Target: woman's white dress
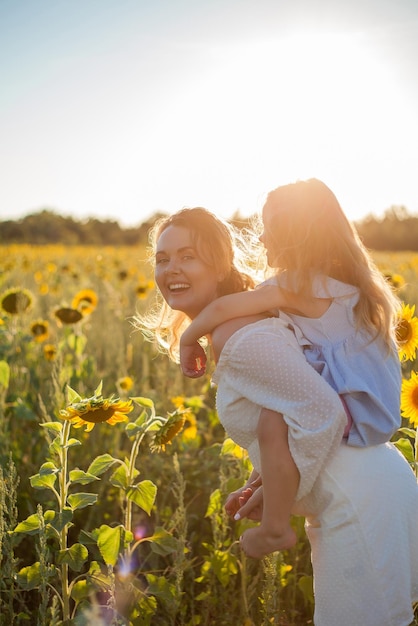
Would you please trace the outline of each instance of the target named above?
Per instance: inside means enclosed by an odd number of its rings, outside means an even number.
[[[243,327],[231,336],[222,350],[213,379],[217,386],[217,407],[220,419],[228,435],[247,450],[255,469],[261,471],[256,429],[261,408],[268,408],[282,414],[289,428],[289,446],[301,477],[295,513],[305,517],[307,534],[311,544],[315,599],[314,626],[408,626],[413,618],[412,603],[418,600],[418,486],[413,472],[401,454],[390,443],[358,448],[348,446],[342,437],[347,418],[338,395],[307,362],[297,339],[282,319],[271,318]]]

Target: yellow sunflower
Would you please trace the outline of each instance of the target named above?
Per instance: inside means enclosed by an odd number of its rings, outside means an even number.
[[[136,288],[136,294],[139,299],[144,299],[148,297],[149,292],[153,290],[155,286],[154,282],[152,280],[148,280],[144,277],[140,277],[139,280],[138,284]]]
[[[131,390],[133,386],[133,379],[128,376],[124,376],[126,377],[119,378],[117,382],[117,385],[119,389],[125,392],[127,392]]]
[[[33,297],[31,292],[27,289],[13,288],[6,291],[0,298],[0,308],[6,313],[10,315],[17,315],[25,312],[29,310],[33,303]]]
[[[48,321],[40,319],[34,322],[30,326],[30,330],[36,342],[40,343],[46,340],[49,336],[49,325]]]
[[[405,280],[402,275],[388,271],[384,273],[384,275],[387,280],[395,289],[399,289],[403,287],[405,284]]]
[[[401,412],[402,416],[408,418],[411,423],[416,427],[418,427],[418,374],[412,370],[410,379],[403,379],[402,383],[401,398]]]
[[[98,297],[95,291],[91,289],[84,289],[77,293],[74,298],[72,302],[72,308],[80,311],[84,315],[89,315],[94,311],[97,306],[98,302]]]
[[[43,348],[44,355],[45,359],[49,361],[53,361],[56,357],[57,353],[57,347],[52,344],[45,344]]]
[[[415,310],[415,305],[411,306],[403,303],[402,310],[400,313],[396,330],[396,334],[399,345],[399,355],[401,360],[414,360],[418,346],[418,318],[414,316]]]
[[[92,397],[88,398],[82,398],[77,394],[73,401],[64,409],[59,412],[62,419],[69,420],[75,428],[80,428],[85,425],[86,432],[90,432],[94,428],[95,424],[105,422],[111,425],[128,420],[127,416],[133,409],[133,405],[132,400],[123,401],[112,396],[109,398],[104,398],[101,394],[101,385]]]
[[[171,444],[174,438],[182,429],[185,423],[186,416],[178,410],[170,414],[162,424],[159,430],[153,433],[153,440],[150,446],[151,452],[156,452],[165,451],[167,445]]]

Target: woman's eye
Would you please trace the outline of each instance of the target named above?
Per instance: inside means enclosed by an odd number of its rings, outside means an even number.
[[[168,262],[168,259],[166,258],[160,257],[156,259],[155,264],[158,265],[163,263]]]

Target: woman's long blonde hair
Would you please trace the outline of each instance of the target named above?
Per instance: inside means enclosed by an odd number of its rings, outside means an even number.
[[[371,256],[361,241],[354,227],[350,224],[333,192],[322,181],[315,179],[310,179],[281,186],[268,193],[263,209],[265,235],[273,242],[275,257],[274,265],[279,274],[285,270],[291,272],[298,292],[312,297],[312,280],[315,275],[321,274],[355,286],[359,288],[359,300],[355,308],[357,327],[367,329],[374,337],[380,334],[388,347],[393,347],[397,314],[400,308],[400,302],[390,286],[376,266]]]
[[[244,291],[253,288],[255,284],[257,255],[250,242],[243,233],[204,208],[196,207],[194,208],[185,208],[170,216],[159,218],[149,232],[149,259],[154,263],[156,245],[161,234],[170,226],[178,226],[186,228],[190,231],[196,253],[204,263],[215,270],[217,274],[226,277],[219,283],[218,296]],[[181,334],[191,321],[185,313],[172,310],[157,291],[154,307],[145,315],[136,315],[133,322],[135,327],[141,331],[147,339],[155,342],[160,350],[166,352],[172,360],[178,362],[178,351]]]

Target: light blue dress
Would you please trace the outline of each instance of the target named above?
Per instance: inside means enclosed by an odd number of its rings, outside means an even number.
[[[303,338],[299,337],[299,341],[304,348],[306,359],[344,399],[353,420],[347,439],[348,445],[361,447],[375,445],[389,441],[401,424],[400,408],[401,366],[396,347],[389,354],[386,346],[379,336],[374,339],[370,334],[356,328],[354,310],[359,298],[359,289],[328,277],[317,276],[313,283],[313,296],[320,298],[332,298],[332,303],[324,315],[315,319],[293,314],[279,315],[287,319],[301,331]],[[288,280],[284,274],[279,283],[285,288],[290,288]],[[269,284],[276,283],[275,278],[265,281]]]

